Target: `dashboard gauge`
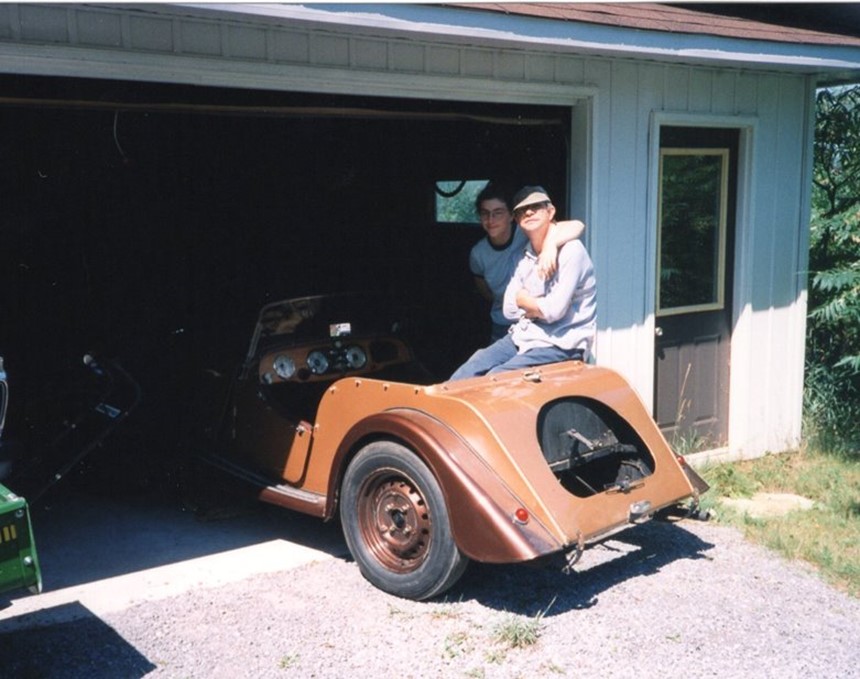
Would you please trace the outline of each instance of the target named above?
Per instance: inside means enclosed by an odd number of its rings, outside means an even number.
[[[346,362],[351,369],[359,369],[364,367],[367,362],[367,356],[364,350],[360,346],[354,345],[346,348],[344,355]]]
[[[296,372],[295,362],[289,356],[283,355],[278,355],[273,362],[273,369],[278,376],[283,379],[290,379]]]
[[[318,350],[314,350],[308,354],[307,360],[307,364],[311,371],[313,373],[317,375],[323,374],[329,369],[329,363],[328,359],[324,353]]]

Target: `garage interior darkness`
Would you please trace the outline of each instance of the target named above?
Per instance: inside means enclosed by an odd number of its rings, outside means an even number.
[[[486,339],[488,318],[485,303],[476,296],[468,267],[468,249],[483,235],[478,224],[436,224],[434,189],[436,180],[500,178],[515,187],[536,182],[547,187],[565,218],[570,115],[566,108],[253,91],[77,79],[4,76],[0,80],[3,146],[0,272],[3,317],[0,344],[12,385],[8,427],[14,428],[23,393],[38,394],[50,379],[78,361],[87,350],[118,358],[143,385],[144,403],[134,417],[144,429],[173,432],[198,370],[229,368],[243,357],[260,305],[281,298],[360,289],[407,297],[415,312],[408,326],[418,354],[440,381]]]

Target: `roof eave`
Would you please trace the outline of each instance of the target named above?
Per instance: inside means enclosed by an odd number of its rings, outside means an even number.
[[[242,15],[245,20],[253,17],[261,21],[290,21],[315,24],[321,28],[348,27],[366,34],[388,36],[442,38],[446,41],[490,48],[502,47],[591,56],[649,60],[720,67],[800,73],[814,77],[817,83],[860,82],[860,47],[817,45],[742,39],[696,34],[674,33],[563,21],[437,5],[415,4],[331,4],[315,5],[231,3],[177,5],[195,12]]]

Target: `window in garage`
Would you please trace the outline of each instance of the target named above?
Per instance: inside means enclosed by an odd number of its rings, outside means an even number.
[[[436,222],[444,223],[479,224],[475,208],[475,202],[480,191],[485,187],[489,179],[472,179],[468,180],[441,180],[435,182]]]

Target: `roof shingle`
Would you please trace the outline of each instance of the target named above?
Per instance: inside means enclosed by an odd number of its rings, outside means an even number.
[[[730,38],[779,42],[839,46],[860,46],[860,37],[831,33],[690,9],[670,5],[651,3],[549,3],[537,2],[515,3],[455,3],[459,7],[565,21],[579,22],[652,31],[716,36]]]

